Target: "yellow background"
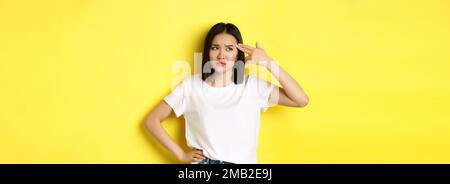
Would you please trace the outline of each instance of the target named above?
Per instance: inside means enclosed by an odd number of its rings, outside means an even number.
[[[0,163],[179,163],[143,129],[143,121],[148,112],[170,92],[172,82],[180,74],[171,72],[174,62],[182,60],[193,63],[195,52],[201,52],[203,39],[209,28],[217,22],[232,22],[239,27],[247,44],[252,44],[256,41],[298,81],[310,97],[310,104],[305,108],[274,107],[262,114],[258,163],[450,163],[450,27],[450,2],[446,0],[355,0],[243,1],[239,0],[219,1],[180,1],[40,0],[0,0]],[[184,145],[183,119],[175,119],[173,115],[164,125],[177,142]]]

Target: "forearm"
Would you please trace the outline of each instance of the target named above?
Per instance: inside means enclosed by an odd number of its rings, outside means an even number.
[[[184,153],[183,149],[177,144],[176,143],[163,127],[162,128],[161,122],[156,119],[148,119],[146,123],[146,126],[150,133],[167,149],[178,159],[180,160],[180,159]]]
[[[279,64],[274,61],[269,61],[271,62],[267,62],[265,66],[279,82],[281,85],[284,91],[289,98],[300,106],[305,106],[308,102],[308,97],[305,93],[301,87],[294,78],[290,76],[290,74],[285,71]]]

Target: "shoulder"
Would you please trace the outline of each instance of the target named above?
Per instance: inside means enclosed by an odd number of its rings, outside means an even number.
[[[252,88],[254,88],[259,91],[265,93],[268,91],[270,91],[277,85],[275,85],[267,80],[261,78],[253,74],[252,74],[248,76],[248,80],[247,85],[251,87]]]
[[[268,82],[267,81],[260,78],[254,74],[249,74],[247,77],[246,82],[247,80],[247,84],[257,84],[255,85],[264,84],[268,84]]]

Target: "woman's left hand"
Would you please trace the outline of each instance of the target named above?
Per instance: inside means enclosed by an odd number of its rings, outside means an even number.
[[[270,61],[271,63],[272,59],[267,54],[264,49],[263,50],[257,41],[255,47],[249,46],[250,45],[241,44],[237,44],[237,46],[236,47],[243,52],[248,54],[247,58],[246,56],[245,59],[245,64],[255,64],[263,66],[267,66]]]

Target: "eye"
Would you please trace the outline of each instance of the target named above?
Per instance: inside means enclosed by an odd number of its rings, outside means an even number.
[[[229,47],[225,50],[229,51],[233,51],[234,49],[230,47]]]
[[[209,49],[213,50],[217,50],[219,48],[215,46],[213,46]]]

